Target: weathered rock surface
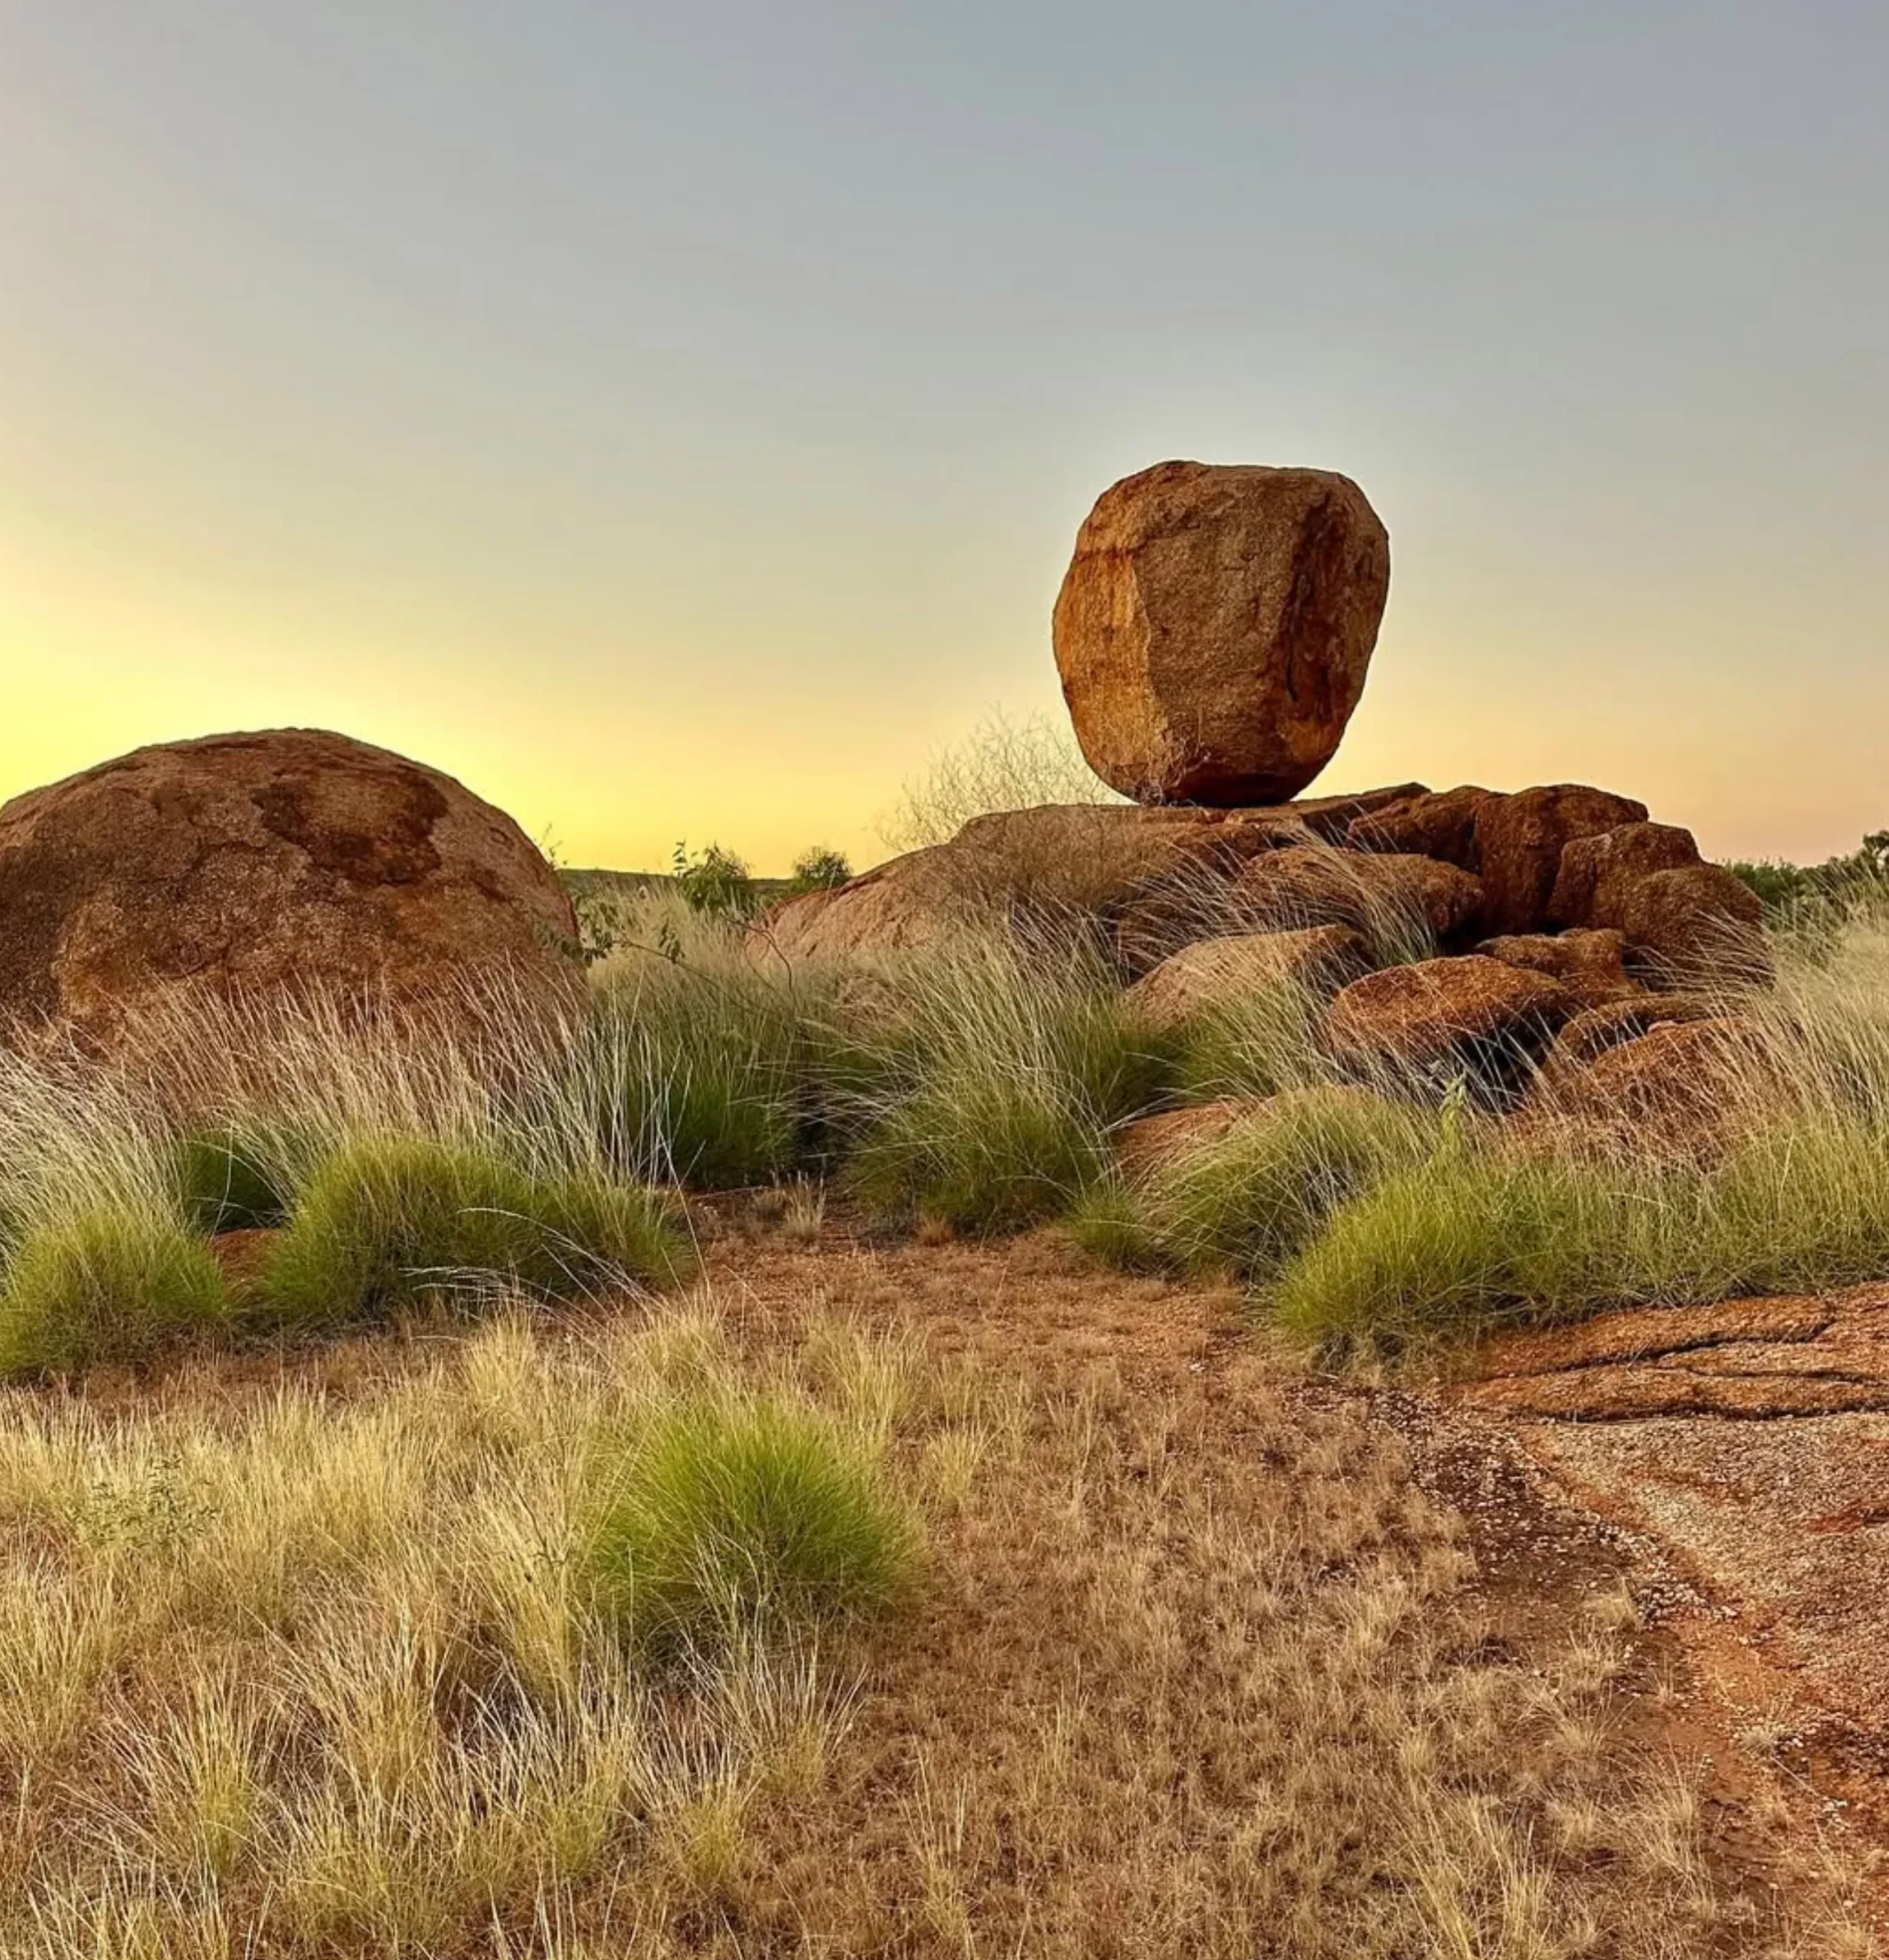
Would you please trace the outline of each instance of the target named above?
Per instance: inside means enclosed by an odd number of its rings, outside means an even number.
[[[1630,890],[1639,880],[1657,872],[1699,864],[1700,854],[1691,833],[1676,826],[1636,821],[1593,835],[1574,839],[1564,849],[1547,907],[1550,922],[1558,926],[1616,928],[1622,925]]]
[[[1662,1024],[1688,1022],[1713,1018],[1719,1011],[1716,1004],[1703,995],[1676,991],[1637,993],[1583,1011],[1570,1018],[1557,1034],[1549,1060],[1552,1068],[1582,1067],[1615,1046],[1633,1040]]]
[[[1478,808],[1474,825],[1475,871],[1485,884],[1485,925],[1492,935],[1526,933],[1548,923],[1551,899],[1565,848],[1575,840],[1646,818],[1644,804],[1584,785],[1543,786],[1489,799]]]
[[[1546,1079],[1546,1094],[1557,1115],[1577,1122],[1622,1147],[1710,1152],[1746,1130],[1775,1106],[1786,1086],[1773,1077],[1758,1032],[1741,1018],[1722,1016],[1662,1022],[1640,1034],[1606,1048],[1582,1069],[1554,1073]]]
[[[1583,1422],[1610,1422],[1662,1416],[1717,1415],[1753,1419],[1857,1410],[1889,1410],[1889,1288],[1878,1284],[1822,1296],[1737,1299],[1703,1305],[1634,1308],[1609,1312],[1564,1327],[1506,1334],[1486,1343],[1476,1357],[1476,1378],[1458,1391],[1466,1403],[1505,1413]]]
[[[1652,981],[1670,987],[1768,985],[1773,977],[1773,962],[1763,931],[1762,903],[1735,874],[1718,864],[1701,864],[1655,872],[1632,884],[1623,902],[1620,921],[1636,962]]]
[[[1889,1569],[1889,1286],[1877,1284],[1814,1295],[1616,1312],[1567,1328],[1506,1335],[1485,1346],[1475,1380],[1451,1393],[1459,1407],[1499,1431],[1566,1496],[1647,1549],[1655,1585],[1695,1603],[1676,1625],[1695,1661],[1738,1710],[1760,1713],[1787,1735],[1829,1741],[1874,1789],[1889,1725],[1889,1641],[1885,1641],[1883,1573]]]
[[[1396,966],[1357,981],[1337,995],[1324,1017],[1322,1037],[1329,1051],[1341,1063],[1367,1073],[1386,1067],[1437,1076],[1460,1067],[1485,1086],[1498,1088],[1525,1059],[1538,1052],[1574,1005],[1567,988],[1548,976],[1485,957],[1469,956]]]
[[[1498,799],[1497,793],[1472,785],[1440,792],[1423,791],[1355,818],[1348,828],[1345,841],[1355,850],[1418,853],[1473,872],[1477,864],[1475,838],[1476,817],[1484,805]]]
[[[1371,969],[1373,962],[1370,946],[1359,933],[1341,924],[1303,929],[1237,935],[1197,941],[1168,958],[1128,989],[1126,998],[1154,1027],[1175,1027],[1201,1011],[1288,986],[1326,998]]]
[[[1142,1117],[1123,1126],[1115,1135],[1114,1151],[1117,1171],[1130,1183],[1144,1183],[1182,1156],[1217,1142],[1241,1124],[1264,1112],[1270,1098],[1225,1098]]]
[[[1452,865],[1410,853],[1367,853],[1311,847],[1273,851],[1246,864],[1234,883],[1237,909],[1255,923],[1279,930],[1330,923],[1348,925],[1390,950],[1408,952],[1420,946],[1426,938],[1443,941],[1465,929],[1479,917],[1484,896],[1479,880]]]
[[[311,988],[441,997],[475,972],[501,969],[529,987],[563,989],[579,978],[575,913],[553,869],[513,820],[439,771],[334,733],[289,730],[218,736],[146,748],[17,799],[0,810],[0,1018],[67,1023],[108,1043],[132,1010],[197,992],[250,998]]]
[[[841,886],[801,893],[773,907],[756,923],[752,936],[757,949],[793,961],[840,959],[864,953],[898,952],[932,943],[964,926],[953,868],[948,859],[949,846],[934,846],[895,858]]]
[[[1116,934],[1126,971],[1139,974],[1193,940],[1241,928],[1226,900],[1234,874],[1248,859],[1283,845],[1307,845],[1374,807],[1412,794],[1409,785],[1350,795],[1234,810],[1108,804],[1042,806],[972,818],[949,842],[904,854],[835,889],[803,894],[773,906],[756,925],[755,946],[793,959],[832,957],[917,946],[969,926],[1032,918],[1049,925],[1097,921]]]
[[[1104,492],[1083,525],[1054,611],[1054,645],[1065,697],[1084,756],[1104,782],[1139,802],[1251,805],[1295,797],[1331,760],[1361,692],[1388,591],[1388,536],[1358,487],[1345,477],[1322,471],[1172,462],[1139,472]]]
[[[1542,973],[1561,982],[1583,1008],[1600,1005],[1641,991],[1625,970],[1625,936],[1619,932],[1578,929],[1557,934],[1541,933],[1498,936],[1484,941],[1472,949],[1477,954]]]

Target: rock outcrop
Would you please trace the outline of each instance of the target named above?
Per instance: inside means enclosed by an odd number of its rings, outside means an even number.
[[[1066,698],[1084,755],[1103,781],[1139,802],[1253,805],[1296,797],[1332,760],[1361,692],[1389,589],[1388,536],[1358,485],[1343,476],[1317,470],[1172,462],[1139,472],[1105,491],[1083,525],[1053,613],[1054,646]]]
[[[1308,848],[1276,850],[1249,861],[1234,881],[1234,901],[1242,916],[1266,928],[1283,929],[1342,923],[1362,933],[1388,956],[1429,949],[1428,942],[1446,940],[1480,920],[1484,892],[1479,879],[1452,865],[1412,853],[1369,854]]]
[[[1332,924],[1304,929],[1230,936],[1197,941],[1172,956],[1129,988],[1125,997],[1149,1025],[1161,1029],[1176,1027],[1203,1012],[1293,988],[1312,997],[1329,996],[1370,970],[1373,963],[1371,946],[1361,935],[1348,926]]]
[[[1640,991],[1625,968],[1625,936],[1616,931],[1577,929],[1560,933],[1541,933],[1498,936],[1482,942],[1472,949],[1478,954],[1547,975],[1561,982],[1583,1008],[1600,1006]]]
[[[439,771],[337,733],[289,730],[218,736],[146,748],[16,799],[0,809],[0,1020],[64,1023],[105,1044],[135,1008],[197,992],[254,998],[306,988],[440,998],[477,972],[502,972],[528,989],[563,990],[580,978],[576,916],[554,870],[513,820]]]
[[[1336,995],[1325,1014],[1322,1033],[1326,1049],[1341,1065],[1368,1079],[1425,1078],[1439,1088],[1459,1076],[1488,1094],[1499,1096],[1512,1089],[1531,1058],[1538,1054],[1574,1004],[1566,988],[1547,975],[1485,957],[1472,956],[1397,965],[1354,982]]]

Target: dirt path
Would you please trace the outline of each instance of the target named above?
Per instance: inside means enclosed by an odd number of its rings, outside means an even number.
[[[1635,1485],[1669,1494],[1682,1483],[1681,1451],[1657,1421],[1613,1426],[1605,1436],[1443,1399],[1322,1380],[1256,1336],[1233,1294],[1097,1272],[1051,1234],[994,1246],[869,1244],[830,1229],[817,1246],[734,1237],[714,1248],[711,1272],[722,1306],[763,1338],[805,1316],[810,1298],[881,1326],[915,1331],[931,1352],[1054,1393],[1092,1396],[1111,1423],[1162,1410],[1164,1473],[1222,1491],[1228,1512],[1244,1502],[1252,1467],[1299,1479],[1293,1529],[1391,1542],[1429,1500],[1455,1521],[1413,1525],[1394,1556],[1418,1564],[1458,1534],[1475,1560],[1447,1610],[1455,1622],[1477,1629],[1477,1661],[1559,1684],[1579,1672],[1580,1654],[1606,1655],[1603,1689],[1577,1719],[1596,1721],[1609,1772],[1676,1756],[1693,1796],[1702,1866],[1688,1881],[1740,1902],[1685,1952],[1757,1952],[1735,1930],[1754,1899],[1793,1899],[1812,1914],[1850,1900],[1857,1918],[1830,1952],[1870,1952],[1862,1922],[1889,1929],[1889,1896],[1876,1879],[1856,1877],[1884,1840],[1874,1798],[1880,1763],[1862,1723],[1804,1717],[1779,1659],[1790,1568],[1770,1619],[1708,1578],[1666,1498],[1627,1506],[1607,1492]],[[1028,1586],[1056,1566],[1037,1547],[1038,1573],[1013,1572],[1019,1623],[1005,1631],[1005,1602],[979,1603],[974,1642],[944,1642],[907,1688],[900,1720],[946,1733],[967,1674],[995,1697],[1018,1658],[1005,1645],[1092,1638],[1093,1626],[1048,1628]],[[1761,1494],[1771,1479],[1796,1494],[1763,1529],[1829,1503],[1803,1468],[1816,1440],[1806,1433],[1786,1458],[1753,1452],[1744,1494]],[[1169,1733],[1168,1747],[1214,1746],[1205,1735]],[[1610,1463],[1606,1485],[1587,1473],[1603,1455]],[[1599,1862],[1628,1854],[1596,1846]]]

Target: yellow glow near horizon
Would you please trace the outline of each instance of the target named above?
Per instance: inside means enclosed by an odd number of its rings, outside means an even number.
[[[0,797],[155,740],[291,723],[332,727],[448,770],[576,862],[661,867],[675,841],[720,842],[772,872],[815,843],[871,861],[901,785],[992,710],[1059,715],[1047,616],[1078,521],[1108,482],[1165,456],[1317,464],[1355,475],[1392,532],[1391,606],[1363,704],[1326,783],[1591,781],[1638,795],[1717,854],[1824,857],[1889,821],[1889,596],[1879,541],[1881,457],[1889,449],[1889,274],[1855,242],[1878,225],[1889,137],[1872,83],[1889,56],[1889,12],[1760,11],[1712,38],[1621,0],[1580,9],[1197,9],[1185,34],[1143,8],[1090,32],[985,0],[940,10],[504,8],[451,17],[399,0],[362,13],[260,0],[177,28],[155,11],[79,5],[15,11],[0,156]]]

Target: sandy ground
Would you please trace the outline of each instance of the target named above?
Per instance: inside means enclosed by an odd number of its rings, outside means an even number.
[[[1649,1750],[1674,1752],[1703,1775],[1714,1850],[1770,1885],[1788,1888],[1834,1858],[1863,1875],[1859,1912],[1889,1940],[1889,1816],[1882,1780],[1888,1740],[1889,1416],[1858,1407],[1848,1375],[1867,1374],[1889,1321],[1889,1289],[1829,1304],[1793,1302],[1769,1317],[1769,1343],[1749,1310],[1717,1336],[1667,1325],[1653,1338],[1613,1328],[1590,1336],[1589,1361],[1614,1367],[1608,1392],[1633,1400],[1616,1366],[1623,1341],[1643,1371],[1665,1365],[1689,1375],[1668,1402],[1697,1413],[1596,1421],[1545,1416],[1527,1393],[1503,1399],[1322,1379],[1258,1331],[1234,1292],[1099,1273],[1051,1233],[996,1246],[868,1244],[828,1229],[818,1249],[732,1237],[713,1250],[717,1285],[756,1318],[802,1311],[810,1282],[845,1306],[918,1325],[930,1343],[1056,1377],[1103,1364],[1152,1393],[1183,1380],[1207,1385],[1257,1365],[1284,1404],[1312,1413],[1348,1404],[1403,1441],[1417,1483],[1462,1514],[1495,1640],[1524,1653],[1613,1597],[1633,1601],[1636,1662],[1621,1687],[1627,1723]],[[1737,1382],[1770,1373],[1783,1407],[1798,1406],[1807,1378],[1844,1413],[1773,1419],[1711,1414],[1696,1351],[1716,1345],[1712,1367],[1752,1411],[1769,1408]],[[1498,1375],[1525,1377],[1529,1356],[1504,1354]],[[1214,1419],[1237,1426],[1242,1403],[1229,1394]],[[1531,1357],[1549,1374],[1567,1364],[1543,1352]]]

